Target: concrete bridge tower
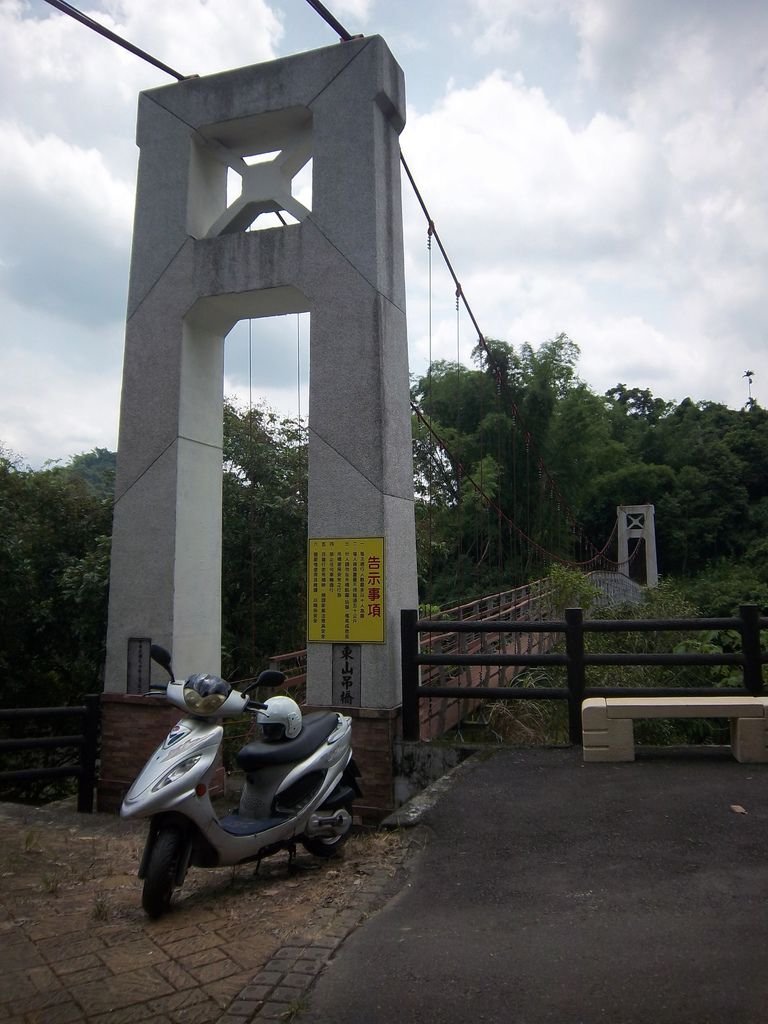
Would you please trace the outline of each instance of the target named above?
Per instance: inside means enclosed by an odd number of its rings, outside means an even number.
[[[103,807],[115,804],[165,725],[147,729],[149,702],[137,696],[148,682],[148,640],[171,647],[177,678],[195,671],[219,672],[221,635],[221,491],[223,357],[225,337],[238,319],[310,311],[309,628],[308,703],[340,707],[355,715],[357,752],[377,766],[366,789],[373,806],[392,803],[382,752],[389,754],[400,701],[399,616],[402,607],[417,607],[415,540],[398,135],[405,122],[404,76],[381,38],[373,36],[276,61],[154,89],[140,96],[137,135],[140,157],[128,310],[115,506],[104,710],[104,753],[100,796]],[[312,210],[299,203],[291,188],[296,173],[312,159]],[[246,230],[266,211],[287,212],[292,222],[269,230]],[[242,194],[228,204],[227,175],[240,175]],[[120,734],[133,736],[130,750],[118,744]]]
[[[645,558],[645,582],[648,587],[656,587],[658,583],[658,573],[655,528],[655,510],[653,505],[646,505],[617,506],[618,528],[618,559],[620,571],[629,575],[629,539],[636,539],[643,542]]]

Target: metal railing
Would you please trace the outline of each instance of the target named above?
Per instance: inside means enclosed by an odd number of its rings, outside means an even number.
[[[549,619],[563,611],[556,608],[557,597],[550,578],[544,577],[510,589],[497,591],[457,605],[440,607],[440,619],[470,621],[489,619],[495,621],[499,619],[522,621]],[[638,603],[644,588],[620,572],[594,571],[586,575],[596,590],[594,606],[600,607],[618,603]],[[305,649],[271,655],[268,668],[281,670],[288,676],[286,687],[299,702],[303,702],[305,694],[307,653]],[[526,647],[530,653],[531,644],[541,647],[541,638],[517,638],[516,648]],[[457,643],[454,637],[449,643]]]
[[[420,701],[434,699],[563,700],[568,702],[570,743],[581,743],[581,704],[586,697],[601,696],[652,697],[659,696],[756,696],[763,693],[762,665],[768,664],[768,655],[761,649],[761,630],[768,627],[768,618],[760,617],[757,606],[743,605],[738,616],[726,618],[621,620],[585,620],[581,608],[566,609],[564,621],[471,621],[419,620],[416,610],[404,610],[401,615],[403,705],[402,710],[403,736],[408,740],[419,740],[421,731]],[[585,633],[709,631],[732,630],[741,634],[741,652],[727,653],[589,653],[585,651]],[[586,686],[586,670],[588,666],[738,666],[742,672],[743,687],[660,687]],[[421,685],[420,671],[423,666],[484,666],[521,668],[564,666],[568,683],[563,687],[467,686],[445,686]],[[505,653],[502,649],[489,653],[434,653],[422,650],[421,637],[443,636],[449,634],[528,634],[564,635],[565,653]]]
[[[42,735],[0,739],[0,755],[39,750],[57,750],[74,749],[79,751],[78,763],[4,771],[0,771],[0,788],[17,783],[45,781],[76,776],[78,783],[77,811],[84,813],[93,813],[93,796],[96,779],[96,770],[100,713],[100,695],[89,695],[84,698],[84,705],[61,707],[0,709],[0,722],[25,722],[29,720],[54,720],[77,717],[81,719],[81,733],[56,736]]]

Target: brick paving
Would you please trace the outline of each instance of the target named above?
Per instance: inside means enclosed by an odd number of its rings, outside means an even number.
[[[170,913],[156,922],[147,919],[140,907],[141,884],[135,875],[144,829],[107,815],[80,816],[64,807],[25,808],[0,804],[0,950],[4,969],[0,986],[0,1022],[11,1024],[198,1024],[210,1021],[233,1024],[291,1019],[301,1008],[311,985],[347,935],[401,886],[412,840],[398,834],[376,833],[351,837],[343,858],[322,863],[301,852],[290,870],[285,853],[263,863],[257,876],[252,865],[212,871],[192,870]]]

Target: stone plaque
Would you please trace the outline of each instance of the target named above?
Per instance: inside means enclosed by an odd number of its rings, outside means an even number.
[[[360,644],[333,644],[332,667],[332,705],[339,707],[361,707],[361,658],[362,650]]]
[[[136,695],[147,694],[150,688],[151,662],[150,650],[151,646],[151,638],[131,637],[128,641],[127,668],[127,693]]]

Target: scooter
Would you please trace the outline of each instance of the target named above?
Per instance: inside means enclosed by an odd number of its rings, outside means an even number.
[[[179,682],[174,678],[169,651],[153,643],[150,656],[170,675],[166,687],[152,689],[185,712],[147,763],[124,798],[121,809],[122,818],[149,817],[150,825],[138,875],[143,881],[142,905],[149,918],[157,918],[169,909],[174,889],[182,885],[189,866],[208,868],[256,861],[287,848],[292,859],[298,842],[317,858],[333,857],[346,840],[352,826],[351,804],[361,794],[351,748],[351,718],[333,711],[303,714],[293,699],[276,695],[261,703],[250,699],[249,692],[259,687],[279,687],[287,677],[275,670],[267,670],[240,692],[220,677],[199,673]],[[236,756],[237,765],[246,775],[237,810],[218,818],[210,797],[210,788],[224,734],[222,720],[245,713],[253,715],[261,728],[261,739],[246,744]]]

